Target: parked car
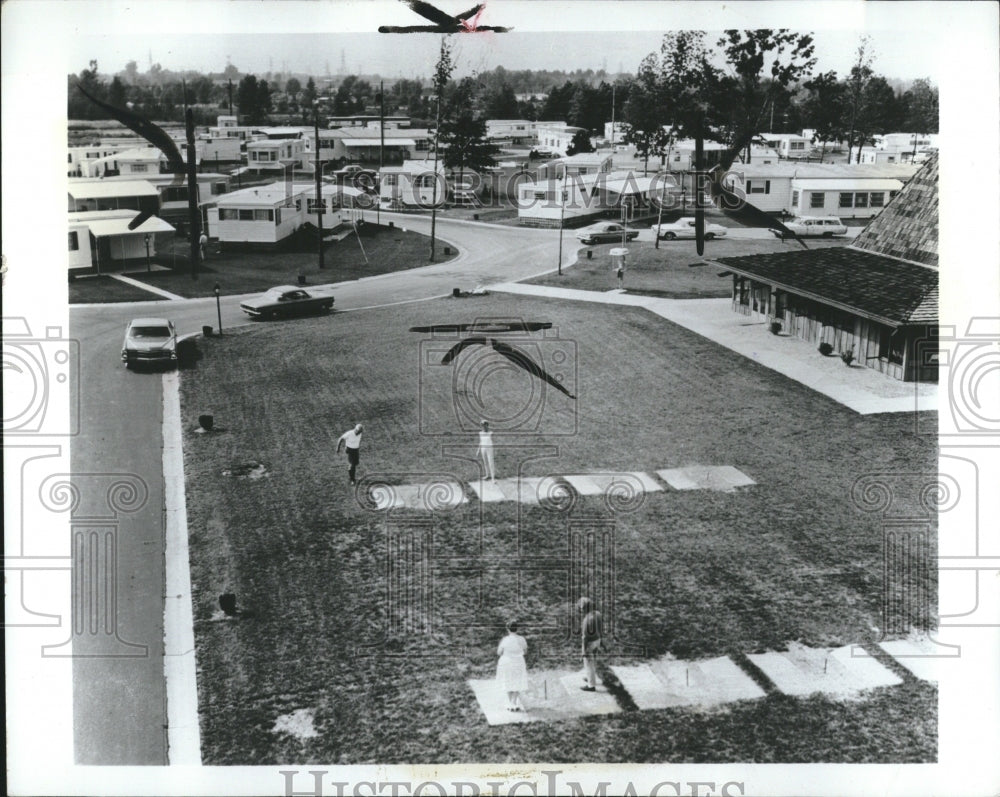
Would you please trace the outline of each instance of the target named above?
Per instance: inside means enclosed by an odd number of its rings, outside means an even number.
[[[305,289],[293,286],[276,286],[257,297],[248,299],[241,303],[240,308],[251,317],[269,319],[281,316],[302,315],[330,310],[335,302],[333,293],[317,288]]]
[[[626,241],[631,241],[639,235],[639,229],[624,227],[621,223],[609,222],[600,222],[580,229],[576,232],[576,236],[582,243],[587,244],[606,242],[620,242],[624,231]]]
[[[376,171],[371,169],[367,169],[355,164],[350,164],[327,175],[327,178],[340,185],[347,185],[364,190],[373,190],[376,184]]]
[[[803,216],[794,218],[782,223],[799,237],[829,237],[846,234],[848,229],[838,217],[829,216],[817,217]],[[771,232],[780,238],[786,237],[783,231],[771,228]]]
[[[139,363],[152,364],[177,364],[177,333],[171,321],[161,318],[139,318],[131,320],[127,326],[121,352],[121,359],[127,369]]]
[[[680,238],[696,238],[696,223],[694,217],[683,217],[669,224],[662,224],[653,228],[655,236],[662,240],[672,240]],[[708,240],[726,236],[728,230],[723,226],[712,223],[706,223],[704,237]]]

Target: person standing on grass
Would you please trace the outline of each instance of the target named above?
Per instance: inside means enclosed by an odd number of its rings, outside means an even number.
[[[362,423],[357,423],[353,429],[348,430],[339,438],[337,448],[337,454],[345,447],[349,465],[348,470],[350,482],[352,485],[356,483],[356,470],[359,463],[361,439],[363,428]]]
[[[585,691],[591,692],[596,691],[597,675],[596,668],[597,656],[602,644],[603,626],[601,613],[594,608],[592,601],[587,597],[582,597],[578,603],[578,608],[583,616],[581,623],[582,651],[585,669],[585,680],[587,684],[581,688]]]
[[[616,274],[618,282],[618,286],[619,290],[624,290],[624,283],[625,261],[624,256],[622,256],[620,261],[616,264]]]
[[[494,452],[492,438],[492,431],[489,430],[489,424],[485,419],[481,423],[481,430],[479,433],[479,446],[477,450],[477,456],[482,466],[484,473],[488,475],[491,482],[495,482]]]
[[[528,690],[528,680],[525,656],[527,649],[527,640],[518,633],[518,624],[512,620],[506,626],[508,633],[501,640],[497,649],[498,659],[496,675],[498,684],[507,693],[507,711],[523,711],[524,707],[519,693]]]
[[[200,255],[202,263],[205,259],[206,253],[206,248],[208,243],[208,239],[205,233],[202,232],[199,239]]]

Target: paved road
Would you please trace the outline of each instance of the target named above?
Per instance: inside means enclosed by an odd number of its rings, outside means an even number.
[[[164,314],[172,319],[182,335],[216,323],[215,299],[71,307],[71,335],[80,342],[80,385],[81,413],[80,433],[71,450],[73,477],[82,490],[91,486],[86,473],[136,473],[148,486],[148,501],[137,512],[121,515],[117,538],[117,632],[121,639],[148,647],[147,655],[140,658],[76,658],[73,663],[75,759],[82,764],[166,764],[166,700],[163,675],[164,524],[161,434],[162,412],[162,380],[157,374],[128,372],[118,361],[125,323],[134,316]],[[462,255],[450,262],[336,285],[337,310],[349,310],[450,294],[453,288],[468,290],[483,284],[521,279],[556,267],[559,240],[557,232],[440,220],[437,225],[438,239],[457,246]],[[248,322],[238,307],[239,296],[221,299],[223,329]],[[75,636],[74,651],[77,655],[106,651],[107,636]],[[430,233],[430,219],[397,214],[381,214],[408,229]],[[87,573],[86,586],[106,584],[107,567],[98,559],[98,574]],[[572,241],[564,241],[564,263],[573,256]]]

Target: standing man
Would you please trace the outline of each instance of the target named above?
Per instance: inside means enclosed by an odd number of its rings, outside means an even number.
[[[596,691],[597,674],[596,669],[597,656],[602,644],[603,627],[601,613],[594,608],[591,600],[587,597],[582,597],[578,603],[578,608],[583,616],[581,623],[582,651],[586,673],[585,678],[587,684],[581,688],[585,691],[591,692]]]
[[[203,263],[206,255],[206,249],[208,242],[208,238],[204,232],[202,232],[199,239],[200,254],[200,258]]]
[[[492,438],[492,431],[489,430],[489,423],[484,419],[481,423],[481,430],[479,433],[479,446],[477,450],[477,454],[485,474],[489,476],[491,482],[495,482],[494,452]]]
[[[356,484],[356,470],[359,462],[361,439],[363,428],[362,424],[358,423],[354,428],[344,433],[338,440],[337,453],[340,453],[342,447],[346,447],[346,451],[349,465],[348,471],[351,485]]]

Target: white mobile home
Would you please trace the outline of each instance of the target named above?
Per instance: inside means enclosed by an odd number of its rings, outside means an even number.
[[[433,206],[435,198],[439,207],[446,203],[447,189],[443,165],[440,161],[435,174],[434,161],[405,161],[401,166],[385,167],[379,171],[379,199],[383,208],[393,209],[416,208],[428,209]]]
[[[273,246],[286,239],[307,222],[319,226],[315,198],[315,186],[310,183],[292,183],[288,182],[243,189],[222,196],[207,210],[208,234],[224,244],[259,244],[265,246]],[[332,230],[344,223],[363,219],[366,195],[354,188],[334,185],[323,185],[321,191],[323,202],[323,225],[325,230]]]
[[[130,264],[138,268],[157,252],[157,237],[166,235],[172,238],[175,232],[174,227],[158,217],[151,217],[131,231],[129,225],[137,214],[132,210],[107,210],[103,211],[77,212],[70,214],[68,237],[68,267],[71,273],[93,270],[99,273],[122,270]]]

